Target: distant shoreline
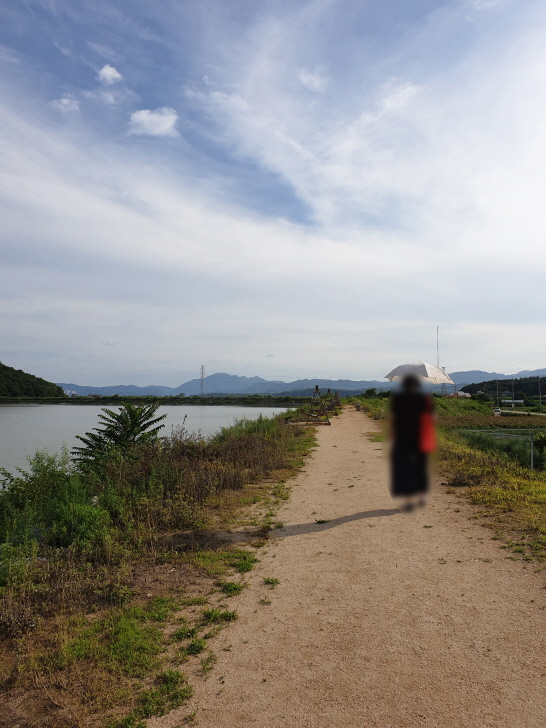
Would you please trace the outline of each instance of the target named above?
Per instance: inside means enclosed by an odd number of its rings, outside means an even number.
[[[235,396],[221,397],[198,397],[194,396],[181,398],[180,397],[126,396],[111,397],[107,396],[57,397],[44,398],[30,397],[26,398],[0,397],[0,405],[35,404],[97,405],[118,406],[127,401],[136,404],[149,404],[158,402],[162,405],[189,406],[236,406],[259,407],[269,406],[274,407],[298,407],[307,401],[310,397],[277,397],[273,395],[259,396]]]

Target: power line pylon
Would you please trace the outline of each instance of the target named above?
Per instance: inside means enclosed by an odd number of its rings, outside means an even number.
[[[200,397],[203,397],[205,392],[205,379],[206,375],[205,370],[205,366],[201,364],[200,375]]]

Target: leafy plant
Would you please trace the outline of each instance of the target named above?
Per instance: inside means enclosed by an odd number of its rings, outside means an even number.
[[[75,436],[86,446],[73,448],[72,452],[75,460],[81,463],[91,463],[101,459],[116,447],[124,451],[137,443],[146,443],[156,439],[159,431],[164,425],[157,425],[167,416],[166,414],[153,418],[161,404],[157,403],[138,405],[126,403],[116,412],[107,408],[101,409],[105,414],[98,414],[104,428],[96,428],[82,436]]]

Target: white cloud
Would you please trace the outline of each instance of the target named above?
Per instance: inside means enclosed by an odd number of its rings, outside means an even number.
[[[70,94],[65,94],[62,98],[52,101],[51,104],[58,109],[66,113],[71,113],[79,111],[80,106],[80,102],[74,95]]]
[[[328,83],[328,79],[318,70],[313,71],[304,68],[300,70],[298,77],[302,85],[309,90],[314,92],[325,93]]]
[[[163,107],[152,111],[147,109],[136,111],[131,114],[129,125],[129,133],[137,135],[167,136],[172,137],[178,136],[178,132],[176,129],[176,124],[179,118],[177,112],[173,109],[169,107]]]
[[[102,83],[109,85],[113,84],[122,80],[122,75],[118,72],[116,68],[108,64],[107,64],[98,72],[97,77]]]

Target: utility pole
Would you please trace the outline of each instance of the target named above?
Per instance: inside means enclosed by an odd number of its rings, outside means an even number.
[[[200,375],[200,397],[203,397],[205,392],[205,379],[206,375],[205,370],[205,366],[201,364]]]
[[[541,390],[541,385],[540,370],[537,370],[538,377],[539,391],[539,409],[542,414]]]
[[[438,368],[440,368],[439,359],[439,328],[437,325],[437,364]],[[442,382],[440,386],[440,390],[439,392],[443,397],[444,395],[444,383]],[[445,371],[445,367],[443,367],[444,373]],[[455,390],[454,388],[454,392],[455,394]]]
[[[512,403],[512,408],[514,411],[515,407],[515,402],[514,385],[514,379],[512,379],[512,388],[513,392]]]
[[[497,408],[501,407],[500,406],[499,401],[499,383],[497,378],[496,384],[497,400]]]

